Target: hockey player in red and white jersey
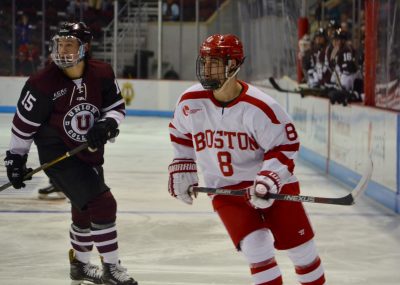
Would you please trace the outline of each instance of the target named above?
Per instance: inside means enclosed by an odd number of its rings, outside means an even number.
[[[258,285],[272,285],[283,284],[281,273],[274,256],[275,249],[285,250],[293,263],[300,284],[315,285],[325,284],[324,271],[315,245],[313,230],[302,204],[293,202],[268,200],[264,199],[266,193],[299,194],[299,182],[294,174],[295,160],[300,145],[294,124],[286,112],[269,96],[253,86],[237,79],[236,75],[244,61],[243,43],[233,34],[222,35],[217,34],[209,37],[201,44],[196,70],[200,83],[189,88],[181,96],[176,106],[174,117],[170,124],[170,136],[174,151],[174,160],[169,166],[169,191],[172,196],[188,204],[192,204],[193,200],[189,186],[198,185],[197,164],[201,168],[206,187],[233,189],[248,189],[248,197],[216,195],[212,196],[212,203],[236,248],[241,251],[248,262],[254,283]]]

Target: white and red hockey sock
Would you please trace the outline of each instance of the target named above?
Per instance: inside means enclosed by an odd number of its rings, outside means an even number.
[[[314,241],[315,240],[311,240],[297,247],[288,250],[288,256],[293,262],[299,283],[303,285],[321,285],[325,284],[325,279],[324,270],[322,266],[321,261],[318,255]]]
[[[243,254],[246,258],[250,265],[250,269],[252,276],[255,285],[283,285],[281,273],[274,256],[273,240],[269,231],[265,229],[255,231],[246,236],[241,242],[240,247]]]
[[[279,268],[274,257],[270,259],[262,262],[254,263],[250,264],[250,269],[252,276],[253,282],[254,280],[255,285],[282,285],[283,283],[281,273]]]

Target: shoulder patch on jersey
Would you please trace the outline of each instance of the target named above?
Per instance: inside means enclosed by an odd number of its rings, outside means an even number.
[[[202,109],[201,108],[189,109],[191,108],[187,105],[185,105],[182,107],[182,111],[184,115],[185,116],[189,116],[190,114],[194,114],[200,111],[202,111]]]
[[[60,97],[66,95],[67,93],[67,88],[63,88],[63,89],[57,91],[53,93],[53,96],[52,100],[54,101]]]
[[[85,142],[86,138],[85,136],[90,127],[94,124],[95,120],[100,117],[100,113],[99,109],[95,106],[89,103],[81,103],[71,108],[64,117],[63,122],[64,130],[68,137],[78,142]]]

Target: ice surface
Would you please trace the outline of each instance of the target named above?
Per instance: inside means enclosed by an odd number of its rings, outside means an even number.
[[[209,199],[206,195],[200,195],[193,205],[189,206],[170,197],[167,190],[167,167],[172,157],[172,151],[169,141],[168,118],[128,117],[121,127],[121,132],[115,144],[107,144],[106,152],[105,177],[118,202],[118,216],[117,225],[122,263],[141,285],[225,285],[252,284],[248,267],[240,253],[236,252],[216,214],[212,211]],[[400,217],[366,197],[361,197],[354,206],[343,206],[308,204],[306,206],[316,232],[316,241],[325,270],[329,285],[357,284],[364,285],[400,285]],[[0,285],[53,285],[70,284],[68,254],[69,245],[70,205],[67,201],[43,201],[37,199],[37,189],[48,184],[44,174],[40,173],[27,183],[27,187],[21,191],[12,189],[0,192]],[[301,182],[303,195],[338,197],[347,193],[350,189],[299,160],[296,167],[296,173]],[[9,143],[12,114],[0,114],[0,156],[2,160]],[[284,252],[277,252],[277,260],[283,273],[285,284],[297,285],[292,264]],[[33,146],[29,158],[28,167],[39,166],[35,146]],[[3,166],[0,170],[0,185],[7,183]],[[95,250],[92,255],[92,263],[99,263],[98,255]]]

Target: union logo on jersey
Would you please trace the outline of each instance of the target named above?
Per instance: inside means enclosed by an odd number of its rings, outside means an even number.
[[[75,106],[64,116],[63,123],[64,129],[67,135],[72,139],[78,142],[85,142],[86,140],[85,136],[88,130],[94,123],[96,119],[100,117],[99,109],[95,106],[89,103],[82,103]]]
[[[190,109],[188,105],[184,105],[182,109],[183,114],[186,116],[190,115],[188,114],[193,114],[197,112],[203,110],[201,109]]]

